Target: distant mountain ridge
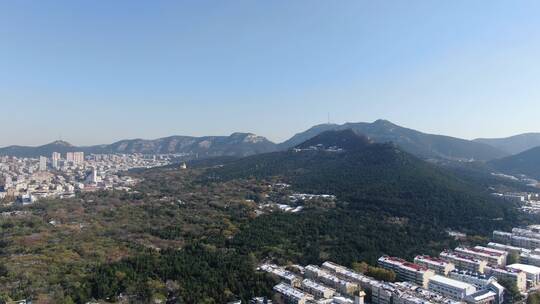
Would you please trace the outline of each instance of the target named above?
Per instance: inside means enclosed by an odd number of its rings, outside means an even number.
[[[81,151],[87,153],[131,153],[154,154],[187,153],[191,153],[200,157],[235,156],[241,157],[256,154],[275,151],[277,149],[277,145],[263,137],[250,133],[234,133],[229,136],[206,136],[202,137],[180,136],[173,136],[151,140],[139,139],[123,140],[107,145],[97,145],[93,146],[77,147],[63,141],[56,141],[52,143],[35,147],[11,146],[0,149],[0,155],[6,155],[24,157],[37,157],[41,155],[48,156],[55,152],[65,153],[68,152]]]
[[[263,179],[280,180],[294,186],[295,191],[301,191],[305,193],[333,194],[342,200],[348,202],[350,208],[357,210],[376,210],[377,214],[392,214],[393,216],[406,217],[418,222],[435,221],[436,225],[453,228],[494,227],[502,223],[494,219],[510,216],[511,207],[494,200],[485,189],[461,178],[448,170],[432,164],[406,152],[393,143],[376,143],[350,129],[326,131],[288,150],[255,155],[226,162],[221,166],[208,169],[208,178],[223,180],[246,179]],[[340,151],[334,149],[309,149],[309,147],[328,147],[334,146],[344,149]]]
[[[276,144],[263,137],[250,133],[234,133],[229,136],[205,136],[201,137],[185,136],[172,136],[152,140],[138,139],[122,140],[111,144],[82,147],[76,147],[61,141],[37,147],[9,146],[11,147],[0,148],[0,155],[10,155],[26,157],[36,157],[40,155],[49,155],[54,151],[63,153],[73,151],[82,151],[88,153],[137,153],[152,154],[175,153],[190,153],[201,158],[227,156],[242,157],[257,154],[290,149],[326,131],[335,130],[352,130],[367,137],[372,141],[379,143],[392,142],[403,150],[423,159],[468,160],[491,161],[511,154],[485,143],[446,136],[430,134],[399,126],[386,120],[378,120],[372,123],[361,122],[355,123],[317,125],[303,132],[299,133],[282,143]]]
[[[504,158],[491,161],[488,164],[495,169],[508,174],[524,174],[530,177],[540,180],[540,147],[536,147],[514,155],[512,155]]]
[[[422,158],[436,158],[460,160],[467,160],[471,159],[485,161],[500,158],[509,154],[486,144],[448,136],[429,134],[406,128],[396,125],[386,120],[378,120],[372,123],[346,123],[341,125],[331,124],[324,124],[315,126],[304,132],[298,133],[288,140],[279,145],[281,149],[285,149],[293,147],[325,131],[350,129],[355,131],[368,137],[372,140],[379,143],[392,142],[400,147],[405,151]]]
[[[482,138],[474,139],[474,141],[482,143],[487,144],[496,148],[509,154],[517,154],[523,152],[532,148],[540,146],[540,133],[525,133],[504,138]]]

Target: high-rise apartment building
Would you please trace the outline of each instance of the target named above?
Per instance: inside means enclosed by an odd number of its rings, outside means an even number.
[[[76,165],[79,164],[83,164],[84,162],[84,152],[67,152],[66,156],[66,160]]]
[[[39,171],[46,171],[47,169],[47,158],[43,156],[40,156],[39,159]]]
[[[58,169],[59,165],[58,163],[61,158],[61,154],[57,152],[53,152],[51,156],[51,165],[54,169]]]

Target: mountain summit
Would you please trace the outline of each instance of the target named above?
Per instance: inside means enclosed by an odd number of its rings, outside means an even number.
[[[68,142],[61,140],[57,140],[53,142],[52,141],[49,145],[48,143],[48,146],[58,146],[69,147],[73,147],[73,145]]]
[[[381,143],[392,142],[405,151],[422,158],[432,158],[458,160],[469,160],[471,159],[485,161],[503,157],[508,155],[508,154],[484,143],[477,142],[446,136],[423,133],[415,130],[402,127],[387,120],[380,119],[370,123],[358,122],[360,123],[346,123],[342,125],[330,124],[324,124],[315,126],[304,132],[296,134],[290,139],[280,144],[281,149],[285,149],[293,147],[325,131],[350,129],[355,131],[368,137],[375,142]]]
[[[368,138],[350,129],[343,130],[336,130],[326,131],[312,138],[295,147],[298,149],[306,149],[312,147],[321,147],[325,149],[334,148],[350,151],[362,149],[372,143]]]
[[[305,193],[334,194],[341,200],[350,203],[349,207],[358,210],[376,210],[397,216],[428,221],[434,220],[443,227],[464,228],[460,225],[488,227],[499,224],[491,220],[504,216],[505,207],[492,202],[491,198],[484,191],[442,168],[422,160],[402,150],[393,143],[373,143],[366,137],[350,129],[326,131],[297,145],[290,150],[255,155],[230,162],[219,168],[210,169],[209,176],[223,180],[256,178],[260,179],[281,180],[294,186],[295,190]],[[379,122],[383,128],[393,127],[386,122]]]

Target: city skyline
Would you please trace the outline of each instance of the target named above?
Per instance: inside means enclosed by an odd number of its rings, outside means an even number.
[[[505,137],[521,133],[540,131],[536,113],[540,110],[539,63],[535,58],[540,51],[540,21],[536,17],[540,3],[525,0],[518,5],[502,1],[437,3],[422,1],[407,3],[343,1],[338,4],[319,1],[227,2],[203,1],[195,3],[160,1],[150,4],[122,1],[87,4],[67,1],[49,2],[0,2],[0,64],[7,73],[0,73],[0,103],[3,113],[0,128],[17,130],[0,136],[0,146],[19,145],[38,146],[61,138],[75,145],[96,145],[134,138],[151,139],[175,135],[202,136],[249,132],[280,142],[314,125],[326,122],[329,112],[332,123],[369,122],[379,119],[387,119],[399,125],[425,132],[469,139],[480,137]]]

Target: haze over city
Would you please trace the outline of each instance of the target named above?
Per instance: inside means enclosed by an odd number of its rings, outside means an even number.
[[[518,133],[540,131],[537,114],[540,110],[540,63],[537,56],[540,52],[540,2],[520,0],[520,5],[507,1],[453,1],[449,2],[419,1],[338,1],[195,1],[189,2],[167,1],[103,1],[90,4],[82,1],[0,1],[0,103],[3,115],[0,128],[17,132],[2,132],[0,145],[40,145],[61,138],[77,145],[102,144],[128,138],[154,138],[172,135],[227,135],[233,132],[252,132],[278,142],[329,118],[334,123],[369,121],[384,118],[398,124],[426,132],[466,138],[511,136]]]

